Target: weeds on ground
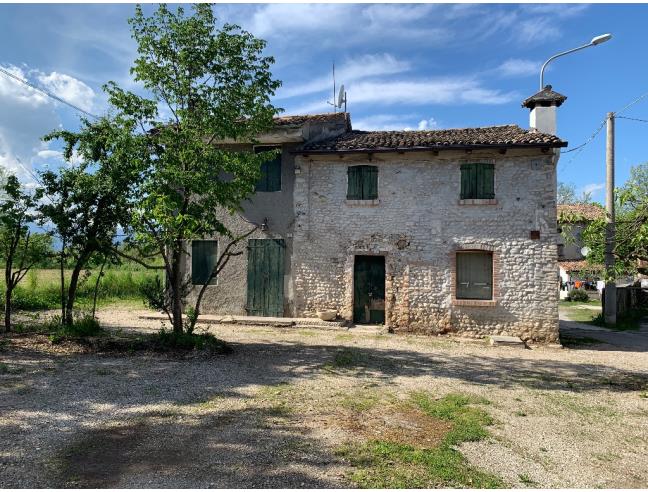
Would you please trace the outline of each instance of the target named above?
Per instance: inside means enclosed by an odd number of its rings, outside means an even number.
[[[371,440],[360,446],[350,445],[340,448],[337,454],[349,460],[356,470],[350,478],[359,486],[365,488],[456,488],[460,487],[481,488],[496,488],[505,486],[501,479],[491,474],[480,471],[468,463],[461,453],[453,448],[462,442],[480,440],[489,435],[485,427],[493,423],[487,412],[473,406],[477,403],[486,404],[487,400],[459,394],[451,394],[437,400],[431,399],[426,393],[414,393],[411,403],[430,416],[453,424],[439,444],[431,448],[425,448],[382,440]]]
[[[231,347],[221,340],[209,333],[178,333],[162,329],[155,335],[151,336],[151,341],[155,349],[164,351],[169,349],[190,350],[202,350],[214,353],[227,353],[231,352]]]
[[[60,317],[56,316],[44,325],[43,329],[52,332],[49,336],[50,341],[54,344],[60,343],[69,338],[81,338],[106,335],[104,331],[101,327],[97,319],[89,315],[86,315],[76,320],[70,325],[61,325],[60,321]]]
[[[528,486],[535,487],[539,484],[538,483],[525,474],[519,474],[518,477],[521,483]]]
[[[570,348],[584,345],[597,344],[605,343],[600,340],[590,337],[573,337],[568,335],[560,334],[560,341],[561,345]]]
[[[639,309],[630,311],[623,315],[618,317],[616,324],[612,325],[605,322],[604,315],[600,313],[592,319],[591,324],[617,331],[621,331],[638,330],[640,327],[642,319],[648,316],[648,310],[644,309]]]

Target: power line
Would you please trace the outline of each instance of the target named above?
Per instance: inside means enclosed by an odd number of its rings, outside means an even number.
[[[617,119],[623,119],[635,121],[640,122],[648,123],[648,119],[642,119],[629,117],[621,116],[616,116]]]
[[[99,117],[60,97],[12,73],[4,68],[0,66],[0,73],[17,81],[59,102],[69,106],[80,112],[85,114],[95,119],[100,119]]]
[[[607,120],[603,119],[601,123],[590,137],[582,144],[567,151],[561,152],[561,154],[565,154],[576,151],[576,153],[572,157],[565,165],[571,164],[580,154],[585,147],[594,140],[605,126]],[[638,103],[647,97],[648,97],[648,92],[645,92],[626,105],[620,110],[614,113],[616,118],[620,118],[638,121],[647,122],[648,124],[648,120],[643,120],[634,118],[618,116],[634,105]]]

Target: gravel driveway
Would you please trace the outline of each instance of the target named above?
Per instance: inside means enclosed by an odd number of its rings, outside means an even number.
[[[595,343],[570,331],[571,348],[562,349],[537,347],[532,350],[489,346],[452,339],[293,328],[289,329],[219,325],[210,330],[234,346],[233,355],[183,358],[161,355],[86,354],[81,348],[51,345],[45,336],[15,336],[0,352],[0,487],[331,487],[354,487],[349,480],[350,466],[335,451],[342,443],[359,439],[354,430],[372,401],[372,419],[380,414],[383,402],[405,400],[417,390],[439,397],[454,392],[486,397],[491,403],[483,408],[495,419],[488,440],[462,444],[459,449],[472,464],[501,478],[511,487],[644,487],[648,486],[648,357],[646,350]],[[102,324],[113,329],[154,330],[160,322],[138,319],[134,311],[102,310]],[[350,357],[351,363],[338,364],[340,354]]]

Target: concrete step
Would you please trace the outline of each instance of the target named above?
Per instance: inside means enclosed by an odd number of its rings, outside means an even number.
[[[298,318],[274,317],[239,316],[201,315],[197,324],[208,324],[212,323],[225,324],[237,324],[251,326],[293,327],[303,327],[325,329],[346,329],[346,320],[323,321],[318,318]],[[166,315],[159,313],[140,315],[141,319],[166,320]]]
[[[518,337],[510,336],[494,335],[489,337],[489,342],[491,346],[514,346],[524,348],[526,344]]]

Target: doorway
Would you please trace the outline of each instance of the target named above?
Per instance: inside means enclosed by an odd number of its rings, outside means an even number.
[[[251,316],[282,317],[284,312],[283,305],[284,298],[283,293],[285,245],[283,239],[249,239],[248,245],[247,300],[247,313]]]
[[[385,319],[385,256],[366,256],[356,255],[354,265],[354,298],[353,321],[359,323],[384,324]]]

